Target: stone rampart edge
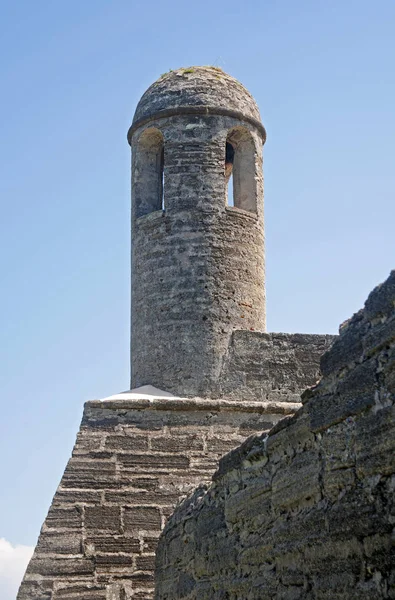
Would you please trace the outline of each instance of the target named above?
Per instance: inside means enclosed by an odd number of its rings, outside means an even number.
[[[302,405],[301,403],[289,402],[268,402],[234,401],[192,398],[176,398],[178,399],[166,398],[140,399],[136,399],[114,400],[93,400],[86,402],[84,406],[85,410],[90,409],[141,410],[174,411],[209,411],[232,412],[244,412],[264,414],[266,413],[286,415],[293,415]]]

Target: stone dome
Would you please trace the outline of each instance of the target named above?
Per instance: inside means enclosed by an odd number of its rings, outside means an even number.
[[[254,98],[241,83],[217,67],[207,66],[199,66],[172,70],[164,74],[148,88],[138,103],[134,117],[132,128],[134,128],[140,123],[148,121],[161,113],[165,116],[178,110],[192,112],[223,113],[236,113],[239,117],[258,123],[262,128],[259,110]]]

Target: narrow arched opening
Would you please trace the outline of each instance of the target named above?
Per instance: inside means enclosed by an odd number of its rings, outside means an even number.
[[[226,141],[225,156],[225,181],[226,197],[228,206],[234,206],[233,191],[233,168],[235,151],[233,145],[228,141]]]
[[[150,128],[143,132],[138,141],[135,152],[136,152],[133,173],[133,204],[135,217],[137,218],[155,211],[164,210],[165,206],[164,201],[164,141],[162,133],[158,129]]]
[[[257,212],[256,159],[256,149],[254,141],[249,131],[242,127],[237,127],[229,132],[226,140],[225,155],[225,178],[226,202],[228,206],[233,206],[251,212]]]

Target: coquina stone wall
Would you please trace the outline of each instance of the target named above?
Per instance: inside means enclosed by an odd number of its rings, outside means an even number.
[[[220,374],[212,393],[221,397],[238,400],[300,402],[300,393],[306,386],[306,381],[317,383],[320,376],[319,366],[320,358],[332,344],[336,336],[330,335],[273,333],[265,333],[241,330],[236,330],[232,334],[227,352],[224,358]]]
[[[163,75],[145,92],[138,105],[128,137],[132,150],[132,237],[131,388],[150,384],[178,395],[207,397],[213,395],[232,332],[236,329],[266,331],[262,147],[266,136],[256,103],[249,92],[234,78],[215,67],[193,67],[172,71]],[[234,149],[234,190],[239,189],[239,201],[227,206],[226,149],[229,139]]]
[[[267,430],[285,414],[294,411],[297,404],[278,404],[254,405],[168,398],[152,400],[120,400],[94,401],[86,403],[81,427],[72,455],[48,513],[18,596],[18,600],[122,600],[147,600],[153,598],[153,571],[157,540],[167,518],[179,501],[202,481],[208,481],[222,455],[237,445],[253,431]]]
[[[386,282],[371,293],[363,309],[341,328],[341,335],[321,361],[323,377],[320,383],[302,394],[303,406],[296,414],[281,421],[266,435],[251,438],[222,459],[210,487],[201,487],[178,508],[168,522],[159,542],[156,567],[156,600],[375,600],[395,597],[395,270]]]
[[[265,394],[259,397],[260,402],[234,398],[214,400],[172,398],[132,399],[122,394],[114,399],[86,402],[82,423],[72,455],[54,498],[18,595],[18,600],[121,600],[151,600],[153,596],[153,575],[156,546],[159,535],[178,502],[202,482],[209,482],[221,457],[252,434],[267,431],[285,415],[293,414],[300,406],[294,393],[315,382],[319,376],[319,356],[321,347],[330,345],[331,336],[283,336],[279,347],[277,334],[272,339],[268,333],[260,347],[261,372],[266,372]],[[245,383],[248,372],[245,355],[238,365],[238,380]],[[258,354],[249,371],[254,372],[258,369]],[[277,393],[282,385],[282,394]]]

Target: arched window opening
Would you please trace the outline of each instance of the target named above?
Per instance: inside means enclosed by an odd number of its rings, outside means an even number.
[[[228,206],[234,206],[233,193],[233,171],[234,155],[235,153],[234,148],[231,143],[227,141],[226,143],[225,158],[225,186]]]
[[[155,211],[164,210],[164,141],[160,130],[151,128],[144,131],[137,144],[135,162],[133,173],[133,201],[135,216],[137,218]]]
[[[160,167],[161,173],[160,177],[161,179],[161,188],[160,192],[161,196],[161,207],[163,212],[165,210],[164,197],[165,181],[164,160],[164,145],[162,142],[161,159]]]
[[[256,150],[254,141],[249,131],[241,127],[237,127],[229,133],[226,141],[225,156],[225,181],[227,201],[227,205],[242,209],[251,212],[257,212],[256,159]]]

